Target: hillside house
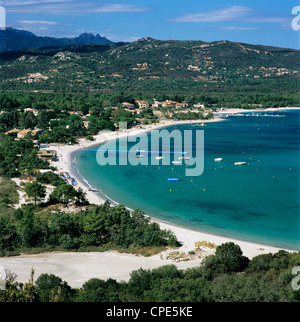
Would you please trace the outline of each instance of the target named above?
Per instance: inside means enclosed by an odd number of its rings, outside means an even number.
[[[189,107],[189,104],[186,102],[180,102],[182,103],[175,102],[175,107],[178,108],[185,108]]]
[[[36,129],[32,130],[32,135],[34,135],[38,133],[39,132],[45,131],[43,129],[35,128]]]
[[[163,103],[162,102],[154,101],[152,105],[152,107],[159,108],[163,106]]]
[[[177,105],[178,103],[174,101],[167,100],[163,102],[162,101],[162,106],[165,107],[175,107],[176,103]]]
[[[181,108],[185,108],[189,107],[189,104],[185,102],[182,102],[182,103],[174,101],[167,100],[162,103],[163,108],[164,107],[170,107]]]
[[[83,121],[83,124],[85,128],[88,128],[89,126],[90,121]]]
[[[196,108],[203,108],[204,109],[205,108],[204,104],[199,103],[197,104],[192,105]]]
[[[13,129],[11,130],[6,132],[5,135],[7,135],[20,132],[22,130],[18,129]]]
[[[135,101],[138,105],[140,110],[141,109],[148,109],[149,107],[149,103],[145,100],[137,100]]]
[[[72,115],[83,116],[83,112],[81,111],[70,111],[69,114]]]
[[[124,107],[130,110],[131,110],[135,109],[135,105],[127,102],[123,102],[122,105]]]
[[[17,133],[17,138],[25,138],[27,135],[32,133],[33,132],[29,129],[24,129]]]
[[[28,108],[24,109],[24,112],[32,112],[36,117],[38,114],[38,110],[31,108]]]
[[[55,160],[56,158],[56,151],[52,150],[41,150],[37,152],[37,156],[42,159],[45,160]]]

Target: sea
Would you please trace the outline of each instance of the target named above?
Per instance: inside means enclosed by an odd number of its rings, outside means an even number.
[[[198,127],[191,123],[167,127],[163,129],[170,131],[177,130],[184,134],[186,130],[204,132],[204,169],[202,175],[191,177],[186,176],[187,163],[163,165],[163,160],[157,165],[133,165],[99,165],[96,159],[98,146],[77,152],[75,157],[77,169],[83,180],[109,198],[132,209],[142,209],[145,214],[157,219],[194,230],[261,244],[296,250],[300,250],[300,197],[299,193],[300,147],[300,110],[290,109],[281,111],[246,113],[236,116],[225,117],[221,122],[206,123],[204,127]],[[177,160],[179,156],[174,153],[170,160]],[[128,143],[128,150],[133,147],[137,143]],[[234,165],[235,162],[246,162],[242,165]],[[147,146],[144,151],[151,151],[151,147]],[[150,142],[151,130],[147,133]],[[179,181],[168,181],[174,177]],[[115,149],[113,141],[110,149]],[[196,141],[191,150],[196,149]],[[223,161],[214,161],[219,157]],[[194,151],[190,151],[192,157]]]

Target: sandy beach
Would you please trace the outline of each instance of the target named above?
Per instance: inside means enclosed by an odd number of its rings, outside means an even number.
[[[105,279],[110,277],[119,280],[128,280],[130,276],[130,272],[141,267],[145,269],[158,267],[167,264],[175,264],[178,268],[183,269],[200,265],[203,256],[214,252],[207,248],[203,248],[201,258],[196,257],[195,259],[187,261],[176,261],[165,258],[170,251],[150,257],[144,257],[126,254],[120,254],[115,252],[95,253],[61,253],[57,252],[34,255],[25,255],[9,258],[0,258],[0,265],[17,274],[19,282],[23,282],[28,280],[30,276],[30,270],[34,266],[36,279],[42,273],[55,274],[65,280],[73,287],[79,287],[90,278],[95,277]],[[102,133],[94,137],[95,141],[88,141],[82,138],[77,145],[51,145],[46,149],[56,150],[59,160],[50,164],[57,168],[59,172],[68,172],[78,183],[77,187],[81,187],[86,192],[88,201],[92,204],[102,204],[106,198],[101,194],[88,190],[88,186],[74,169],[72,166],[71,158],[72,154],[80,149],[89,147],[103,143],[107,140],[111,140],[122,137],[136,135],[148,131],[171,125],[187,123],[197,123],[194,121],[183,122],[168,121],[155,125],[148,126],[144,129],[131,129],[121,133],[116,132]],[[232,241],[240,246],[244,255],[251,259],[256,255],[268,253],[276,253],[280,248],[257,244],[226,237],[218,236],[188,229],[181,227],[152,218],[152,220],[159,223],[162,229],[169,229],[174,232],[178,239],[182,244],[178,251],[187,253],[195,248],[195,242],[200,241],[207,241],[219,245],[226,242]],[[241,109],[237,110],[225,110],[229,113],[240,113]],[[205,122],[212,122],[223,121],[219,117]]]

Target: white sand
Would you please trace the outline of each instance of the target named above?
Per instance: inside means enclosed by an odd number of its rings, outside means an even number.
[[[131,272],[140,268],[147,269],[151,269],[170,264],[174,264],[180,269],[184,269],[191,267],[199,266],[200,260],[187,261],[187,262],[182,261],[178,262],[168,259],[161,259],[159,255],[148,257],[137,256],[128,254],[122,254],[115,252],[108,252],[102,253],[92,252],[78,253],[74,252],[66,253],[60,253],[56,252],[36,255],[24,255],[16,257],[4,258],[0,258],[0,265],[6,269],[17,274],[17,280],[24,283],[29,280],[31,269],[34,268],[35,272],[35,280],[39,275],[44,273],[53,274],[60,277],[73,287],[81,287],[83,283],[92,278],[106,279],[111,278],[121,281],[128,281],[130,277]]]
[[[80,287],[84,282],[90,278],[95,277],[106,279],[110,277],[119,280],[129,280],[130,272],[141,267],[145,269],[158,267],[163,265],[172,263],[182,269],[199,265],[201,260],[197,259],[185,262],[175,262],[171,260],[161,259],[159,254],[151,257],[138,257],[134,255],[123,254],[119,254],[115,252],[95,253],[54,253],[34,255],[26,255],[10,258],[0,258],[0,265],[13,272],[18,275],[18,280],[23,282],[28,280],[30,276],[30,271],[33,266],[37,277],[42,273],[51,273],[57,275],[74,287]],[[186,253],[194,249],[195,241],[206,241],[215,243],[217,245],[230,241],[234,242],[240,246],[244,255],[251,259],[257,255],[267,253],[276,253],[280,248],[247,242],[200,232],[180,227],[168,223],[164,223],[154,220],[160,224],[161,229],[168,229],[172,230],[183,245],[179,250]],[[96,141],[92,141],[81,140],[79,144],[71,146],[65,145],[51,145],[50,150],[56,150],[60,161],[51,163],[61,172],[69,172],[71,176],[76,177],[72,172],[70,158],[70,154],[75,151],[84,147],[88,147],[103,142],[103,136],[95,136]],[[149,127],[145,129],[137,129],[129,130],[128,133],[120,133],[118,137],[129,135],[134,135],[164,126],[186,123],[195,123],[190,121],[186,122],[177,122],[171,121],[158,125]],[[93,192],[88,190],[78,179],[77,181],[79,186],[87,193],[87,197],[90,203],[95,204],[100,204],[104,202],[98,195]],[[107,139],[113,139],[117,137],[118,133],[109,133]],[[205,248],[205,254],[209,254],[213,252]],[[163,252],[161,256],[165,257],[167,253]]]

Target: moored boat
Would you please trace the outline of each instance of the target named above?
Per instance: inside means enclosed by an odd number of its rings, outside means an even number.
[[[245,165],[247,163],[245,162],[234,162],[234,165]]]

